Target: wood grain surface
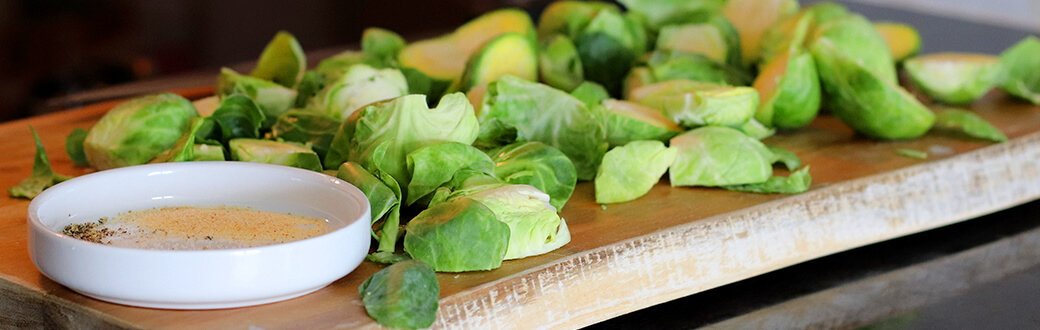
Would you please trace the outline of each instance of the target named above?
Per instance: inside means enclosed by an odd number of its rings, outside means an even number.
[[[810,165],[814,182],[809,192],[793,196],[753,194],[702,188],[671,188],[664,179],[649,194],[633,202],[609,205],[604,209],[594,202],[592,183],[581,183],[561,214],[569,224],[573,242],[546,255],[505,262],[493,272],[440,273],[441,297],[436,328],[469,329],[510,328],[575,328],[818,257],[976,217],[1040,198],[1040,108],[1011,100],[996,90],[971,106],[974,111],[1004,131],[1012,141],[994,144],[945,132],[933,132],[916,141],[876,142],[858,136],[832,116],[821,116],[809,128],[768,138],[765,142],[792,150]],[[352,273],[313,294],[278,303],[235,309],[200,311],[158,310],[117,305],[82,296],[42,276],[30,261],[26,246],[26,212],[28,201],[1,197],[0,202],[0,283],[0,324],[66,324],[72,318],[86,318],[106,327],[243,328],[378,328],[365,313],[356,288],[381,266],[366,261]],[[73,167],[64,151],[64,137],[75,128],[87,128],[115,103],[111,102],[0,125],[0,187],[11,187],[30,174],[33,150],[29,124],[39,132],[56,172],[81,176],[93,170]],[[930,152],[927,161],[900,156],[894,150],[908,148]],[[191,99],[212,94],[212,87],[178,91]],[[13,296],[30,297],[34,303],[13,302]]]

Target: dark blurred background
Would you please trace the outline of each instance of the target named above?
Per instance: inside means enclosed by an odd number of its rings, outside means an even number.
[[[426,37],[448,31],[481,13],[500,7],[520,7],[538,13],[549,0],[452,0],[430,1],[413,0],[369,1],[299,0],[293,1],[256,0],[206,1],[198,0],[162,1],[102,0],[0,0],[0,122],[40,114],[104,99],[105,95],[84,96],[84,92],[103,90],[107,87],[132,82],[146,82],[159,78],[214,79],[220,66],[246,65],[258,57],[263,47],[278,30],[288,30],[296,36],[311,62],[357,44],[365,27],[374,26],[390,29],[409,39]],[[121,96],[109,89],[108,97]]]

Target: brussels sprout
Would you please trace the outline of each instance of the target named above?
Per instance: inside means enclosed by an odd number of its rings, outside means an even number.
[[[266,128],[274,124],[278,116],[290,110],[295,103],[296,91],[266,80],[248,76],[242,76],[228,68],[222,68],[221,73],[218,77],[216,91],[221,100],[233,94],[242,94],[253,100],[260,108],[265,116],[262,127]]]
[[[824,39],[822,42],[816,42],[812,51],[817,64],[824,91],[831,99],[831,109],[838,118],[857,131],[870,137],[882,139],[913,139],[925,134],[934,122],[935,116],[914,97],[898,86],[877,75],[852,58],[845,57],[842,52],[835,49],[833,44]]]
[[[274,126],[272,126],[271,137],[289,142],[294,142],[308,144],[323,160],[328,151],[335,134],[340,126],[340,122],[324,114],[297,110],[292,110],[279,117]]]
[[[306,67],[306,59],[303,50],[293,35],[285,31],[279,31],[263,50],[256,66],[250,74],[250,76],[273,82],[290,89],[294,89],[302,78]]]
[[[803,12],[811,12],[817,25],[828,22],[832,20],[844,17],[851,14],[845,6],[831,1],[825,1],[821,2],[818,2],[803,9]]]
[[[581,101],[561,91],[543,84],[528,81],[507,75],[489,85],[481,113],[481,139],[487,141],[499,141],[508,140],[501,136],[511,131],[516,133],[516,140],[525,141],[539,141],[555,147],[568,156],[574,164],[579,180],[591,180],[608,145],[602,123]],[[485,127],[496,127],[500,129],[486,130]],[[500,136],[487,136],[494,133]]]
[[[351,67],[336,81],[327,86],[315,96],[312,107],[321,111],[333,118],[339,120],[349,117],[352,113],[364,106],[374,102],[398,97],[409,93],[405,77],[397,69],[384,69],[378,70],[363,64],[358,64]]]
[[[207,97],[193,101],[192,102],[193,106],[194,106],[201,117],[207,117],[211,115],[219,106],[221,102],[221,98],[216,95]]]
[[[834,52],[857,63],[864,69],[870,72],[887,84],[897,85],[897,81],[895,64],[884,40],[871,23],[861,16],[853,14],[848,14],[818,24],[810,42],[810,48],[816,48],[815,44],[826,43],[833,47]],[[819,16],[816,16],[817,22],[821,22]],[[817,63],[821,60],[816,57]]]
[[[601,11],[574,40],[581,61],[583,73],[586,79],[600,84],[612,93],[616,94],[620,93],[622,80],[628,72],[636,58],[647,51],[647,42],[646,35],[639,23],[628,17],[613,11]]]
[[[538,20],[537,33],[539,39],[545,40],[556,34],[561,34],[569,38],[573,38],[577,36],[601,10],[608,10],[614,12],[619,12],[618,8],[611,3],[592,1],[555,1],[546,6]]]
[[[944,53],[917,57],[907,60],[904,65],[912,80],[930,97],[940,102],[952,104],[963,104],[970,103],[979,98],[994,87],[1002,77],[1002,70],[998,56],[993,56],[974,54]]]
[[[724,17],[720,15],[714,15],[704,22],[678,25],[669,25],[662,27],[656,41],[656,48],[675,50],[690,53],[702,54],[714,61],[736,67],[743,66],[740,36],[732,24]]]
[[[1000,86],[1003,91],[1026,100],[1034,104],[1040,105],[1040,63],[1037,59],[1040,55],[1040,39],[1031,35],[1003,52],[1000,57],[1001,64],[1007,73],[1007,77]]]
[[[679,125],[662,115],[660,111],[636,103],[616,100],[604,100],[602,104],[608,143],[612,146],[626,145],[633,141],[642,140],[649,140],[666,141],[683,131]]]
[[[226,161],[224,147],[218,144],[214,145],[196,143],[193,147],[193,157],[190,161]]]
[[[487,151],[495,165],[494,173],[496,177],[509,184],[517,184],[530,185],[549,195],[549,203],[558,210],[562,209],[571,196],[575,188],[577,176],[574,166],[565,154],[554,148],[540,142],[520,142]],[[478,182],[474,180],[467,185],[494,183],[489,181]]]
[[[811,184],[811,177],[808,166],[794,172],[789,177],[776,176],[770,177],[766,182],[739,185],[723,186],[724,189],[735,191],[769,194],[796,194],[804,192],[808,190]]]
[[[586,81],[582,83],[570,93],[570,95],[582,101],[586,106],[591,108],[592,106],[600,104],[602,101],[610,98],[609,92],[602,86],[593,82]]]
[[[1003,142],[1008,140],[1007,136],[994,126],[977,115],[967,110],[951,108],[944,108],[936,111],[936,117],[935,128],[947,130],[959,131],[973,137],[984,139],[996,142]]]
[[[573,43],[569,38],[563,35],[554,35],[545,39],[542,45],[542,50],[539,56],[539,60],[538,65],[540,80],[550,86],[566,91],[573,91],[584,79],[581,61],[578,52]]]
[[[364,64],[376,68],[386,68],[384,61],[371,54],[359,51],[349,50],[332,56],[321,61],[315,69],[317,73],[325,77],[325,83],[326,85],[336,81],[345,73],[347,69],[357,64]]]
[[[405,43],[404,39],[392,31],[379,28],[366,28],[363,32],[361,42],[361,48],[364,53],[377,59],[382,63],[378,67],[384,68],[397,66],[397,56],[401,50],[405,47]]]
[[[65,149],[66,147],[66,152],[71,161],[77,166],[88,166],[89,162],[86,157],[83,144],[88,134],[88,131],[81,128],[75,128],[66,138]]]
[[[718,84],[705,82],[682,79],[677,79],[645,85],[635,89],[630,94],[629,101],[645,104],[663,105],[665,98],[700,90],[706,90],[718,88],[723,86]]]
[[[750,84],[751,80],[747,73],[741,70],[718,63],[700,54],[695,54],[676,51],[658,50],[653,53],[649,60],[648,65],[653,75],[655,81],[660,82],[681,79],[742,86]]]
[[[772,174],[771,163],[776,159],[772,152],[761,142],[745,135],[739,131],[731,128],[710,126],[695,129],[673,138],[669,144],[678,151],[669,171],[671,186],[724,186],[765,182]]]
[[[84,152],[89,163],[99,170],[143,164],[174,145],[184,130],[188,127],[190,120],[198,115],[191,102],[176,94],[159,94],[146,96],[128,101],[114,107],[107,113],[92,127],[83,143]]]
[[[316,71],[307,71],[300,82],[297,87],[297,96],[294,102],[294,108],[304,108],[308,103],[318,92],[324,88],[325,84],[325,77]]]
[[[793,14],[798,10],[799,5],[797,0],[729,0],[721,12],[732,24],[739,34],[744,65],[747,66],[759,60],[760,56],[760,42],[763,33],[782,17]]]
[[[712,13],[718,12],[725,4],[727,0],[618,0],[622,5],[630,11],[638,12],[646,16],[651,26],[656,27],[660,27],[668,24],[683,23],[700,20]]]
[[[422,261],[413,259],[396,263],[374,274],[361,284],[358,289],[367,313],[381,325],[390,328],[417,329],[430,327],[436,319],[440,289],[434,269]]]
[[[32,170],[29,177],[21,181],[18,185],[11,187],[8,191],[11,197],[33,199],[44,190],[55,184],[65,181],[72,178],[68,176],[57,174],[52,170],[44,147],[38,135],[30,125],[30,129],[34,137],[36,150]]]
[[[289,166],[316,171],[321,171],[321,163],[317,155],[310,149],[294,144],[266,140],[243,138],[232,139],[229,143],[231,158],[236,161],[264,163]]]
[[[468,198],[458,198],[434,205],[420,213],[408,223],[404,240],[404,249],[415,258],[426,262],[439,272],[457,272],[487,270],[498,268],[506,254],[511,233],[508,225],[499,219],[495,213],[481,202]]]
[[[439,187],[452,180],[457,172],[467,170],[485,173],[489,176],[493,176],[495,165],[487,155],[478,149],[467,144],[455,142],[446,142],[417,149],[407,155],[407,162],[408,168],[411,173],[411,180],[407,186],[407,197],[405,205],[411,205],[421,198],[433,192]]]
[[[797,48],[794,52],[781,55],[765,67],[752,85],[759,93],[761,102],[755,114],[755,119],[764,125],[784,129],[797,129],[810,124],[819,112],[821,100],[821,89],[815,63],[811,54]]]
[[[458,86],[460,91],[467,91],[475,87],[484,86],[506,74],[533,81],[538,79],[538,47],[529,36],[522,33],[510,32],[498,36],[490,40],[470,58]]]
[[[916,29],[912,26],[906,24],[890,22],[878,22],[873,24],[875,28],[885,41],[892,56],[894,61],[899,62],[916,55],[919,51],[921,42],[920,37]]]
[[[638,198],[648,193],[675,160],[678,150],[674,148],[668,148],[659,141],[634,141],[623,146],[615,148],[607,152],[597,174],[595,181],[595,193],[596,203],[602,204],[627,202]]]
[[[332,144],[324,162],[327,168],[335,168],[345,161],[355,161],[371,171],[378,169],[390,175],[402,186],[408,186],[411,177],[407,167],[407,155],[422,147],[447,142],[473,143],[479,131],[478,124],[472,106],[462,93],[453,93],[442,98],[436,108],[428,108],[424,95],[409,95],[366,106],[344,121],[333,140]]]
[[[565,221],[559,217],[554,207],[549,203],[550,197],[532,186],[511,184],[476,192],[463,196],[479,202],[490,209],[509,229],[508,243],[504,260],[517,259],[547,253],[565,245],[572,239]]]
[[[431,39],[411,43],[399,52],[398,61],[402,67],[414,68],[433,79],[441,82],[454,80],[461,77],[468,59],[486,42],[502,34],[510,32],[519,32],[528,36],[533,40],[535,36],[533,23],[526,12],[516,9],[501,9],[480,16],[458,28],[451,34]]]

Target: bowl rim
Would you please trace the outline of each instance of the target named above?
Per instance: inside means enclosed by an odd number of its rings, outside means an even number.
[[[30,231],[38,231],[55,236],[54,238],[75,246],[102,251],[111,251],[115,253],[177,255],[197,254],[204,255],[233,254],[278,248],[291,248],[297,245],[305,245],[309,242],[331,236],[335,233],[346,230],[366,214],[370,214],[370,204],[366,196],[360,189],[346,181],[324,173],[289,166],[237,161],[197,161],[193,162],[176,162],[136,165],[99,171],[66,180],[44,190],[30,202],[27,211],[27,219]],[[339,190],[356,199],[362,207],[357,216],[349,219],[340,218],[344,225],[319,235],[293,241],[260,246],[222,249],[188,250],[164,250],[115,246],[78,239],[54,230],[44,224],[39,214],[41,209],[46,203],[75,186],[94,180],[124,175],[128,172],[134,172],[173,167],[207,167],[209,166],[227,166],[253,168],[290,173],[311,178],[316,181],[326,180]]]

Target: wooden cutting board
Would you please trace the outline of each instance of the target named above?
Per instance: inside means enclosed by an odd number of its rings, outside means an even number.
[[[602,207],[594,202],[592,183],[581,183],[561,214],[570,226],[573,242],[549,254],[506,262],[496,271],[438,274],[442,292],[436,328],[574,328],[833,253],[957,222],[1040,198],[1040,107],[1014,101],[996,90],[971,106],[978,114],[1003,130],[1012,140],[998,145],[949,133],[934,132],[917,141],[878,142],[859,137],[834,117],[821,116],[810,127],[770,138],[765,142],[795,151],[810,168],[814,183],[810,192],[797,195],[763,195],[702,188],[671,188],[665,179],[646,196],[632,202]],[[365,313],[356,288],[381,266],[367,261],[349,275],[312,294],[279,303],[235,309],[203,311],[158,310],[117,305],[82,296],[42,276],[29,260],[26,244],[26,210],[29,201],[0,197],[0,324],[33,325],[80,325],[126,327],[286,328],[379,327]],[[92,170],[73,167],[64,151],[64,137],[75,128],[87,128],[116,103],[111,102],[0,125],[0,187],[11,187],[29,175],[34,150],[29,124],[39,132],[56,172],[83,175]],[[929,151],[928,160],[898,156],[894,150],[903,148]],[[212,94],[212,87],[178,91],[190,99]]]

